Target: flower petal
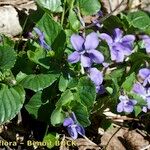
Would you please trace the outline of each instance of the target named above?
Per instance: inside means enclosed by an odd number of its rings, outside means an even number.
[[[139,75],[142,79],[146,79],[150,74],[150,69],[144,68],[143,68],[139,70]]]
[[[68,56],[68,62],[73,63],[71,64],[78,62],[80,59],[80,54],[76,51],[74,52]]]
[[[103,68],[108,68],[110,64],[111,63],[104,62],[101,64],[105,67]]]
[[[74,112],[72,112],[72,114],[71,118],[72,118],[74,122],[77,122],[77,120]]]
[[[143,86],[147,86],[145,85],[150,84],[150,75],[144,80],[143,85]]]
[[[133,43],[135,39],[135,36],[133,35],[125,35],[127,36],[123,36],[122,41],[122,42],[129,43]]]
[[[73,47],[76,51],[80,51],[84,49],[83,48],[84,41],[83,37],[79,36],[80,35],[73,34],[71,37],[71,43]]]
[[[146,91],[144,87],[138,82],[139,83],[134,84],[133,88],[133,92],[138,93],[136,94],[146,95]]]
[[[128,106],[124,106],[124,112],[130,113],[133,112],[134,106],[132,105],[126,105]]]
[[[111,60],[114,61],[119,62],[123,62],[124,58],[124,54],[122,50],[119,49],[119,46],[113,46],[111,50],[110,49],[111,56]]]
[[[147,108],[150,109],[150,96],[149,99],[147,101]]]
[[[89,55],[89,56],[94,63],[100,64],[104,61],[104,57],[102,53],[97,50],[90,50],[88,51]]]
[[[120,101],[125,101],[129,99],[128,96],[124,95],[120,95],[119,98]]]
[[[83,67],[91,67],[92,63],[91,59],[87,56],[83,55],[81,55],[81,63]]]
[[[115,28],[113,32],[113,37],[115,42],[119,42],[121,39],[123,35],[123,31],[118,28]]]
[[[103,85],[99,85],[97,86],[96,87],[96,93],[100,94],[104,94],[106,91]]]
[[[43,33],[39,28],[35,27],[33,29],[38,36],[40,37],[44,36]]]
[[[126,44],[123,43],[122,46],[124,47],[122,47],[124,55],[127,56],[131,55],[132,53],[132,49],[133,49],[132,45]]]
[[[77,125],[76,128],[76,129],[79,134],[84,136],[85,135],[85,131],[83,127],[81,125]]]
[[[95,83],[93,84],[98,85],[102,84],[103,80],[103,76],[101,72],[96,68],[90,68],[89,71],[90,79]]]
[[[86,36],[86,37],[84,45],[86,50],[95,49],[99,44],[99,42],[98,35],[94,32],[91,33]]]
[[[147,107],[145,106],[143,106],[142,111],[146,113],[147,111]]]
[[[150,36],[146,35],[138,36],[141,37],[139,38],[143,40],[145,47],[147,53],[150,53]]]
[[[133,111],[135,103],[136,104],[137,103],[136,100],[129,100],[125,102],[124,103],[124,112],[131,113]]]
[[[108,45],[113,43],[113,39],[112,39],[110,35],[109,37],[109,35],[105,33],[101,33],[99,36],[99,37],[101,40],[105,40],[108,44]]]
[[[145,48],[147,53],[150,53],[150,43],[148,44],[149,43],[145,43]]]
[[[77,139],[78,135],[78,133],[76,129],[76,125],[70,125],[72,126],[68,126],[67,129],[69,134],[73,139]]]
[[[145,39],[143,40],[144,42],[145,48],[147,53],[150,53],[150,37],[149,39]]]
[[[132,104],[135,105],[137,104],[137,101],[135,100],[129,100],[132,101]]]
[[[46,50],[51,50],[51,48],[45,41],[44,39],[43,44],[43,48],[48,49]]]
[[[123,102],[120,102],[117,106],[117,112],[122,112],[123,110]]]
[[[66,118],[63,123],[63,127],[64,125],[65,127],[71,125],[75,124],[74,123],[73,119],[70,117],[68,118]]]

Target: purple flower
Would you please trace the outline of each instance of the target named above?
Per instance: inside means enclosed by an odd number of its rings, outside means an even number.
[[[37,34],[39,39],[39,43],[41,46],[42,47],[48,50],[51,50],[50,46],[46,43],[45,39],[44,34],[41,30],[35,27],[33,29],[36,33]]]
[[[143,68],[139,70],[139,75],[138,73],[139,77],[141,77],[143,80],[143,85],[146,86],[148,84],[150,84],[150,69],[146,68]]]
[[[100,10],[99,10],[96,15],[97,17],[97,18],[92,20],[92,23],[99,28],[103,27],[102,26],[100,23],[99,17],[102,17],[103,16],[103,12]]]
[[[144,36],[140,36],[143,41],[146,51],[146,52],[150,54],[150,36],[146,35],[142,35]]]
[[[150,87],[148,88],[144,87],[141,83],[138,82],[134,84],[133,88],[133,92],[137,94],[143,98],[147,103],[147,106],[144,106],[143,109],[144,112],[147,112],[147,109],[150,109]]]
[[[91,80],[94,84],[96,88],[96,92],[100,94],[103,94],[105,90],[102,84],[103,80],[103,76],[101,72],[96,68],[88,68],[88,70],[87,71]]]
[[[135,39],[135,36],[133,35],[127,35],[123,36],[123,31],[118,28],[115,28],[113,33],[112,37],[109,35],[105,33],[102,33],[99,35],[100,39],[105,40],[107,43],[109,47],[111,56],[111,60],[114,61],[119,62],[123,62],[125,58],[125,56],[129,56],[132,52],[133,47],[133,43]]]
[[[117,106],[117,112],[125,112],[130,113],[133,111],[135,104],[136,106],[137,101],[135,100],[129,99],[128,96],[124,95],[120,95],[119,98],[120,102]]]
[[[82,66],[85,67],[91,67],[92,63],[95,63],[100,64],[104,61],[104,57],[102,53],[97,50],[96,49],[96,48],[99,44],[99,40],[97,34],[95,32],[91,32],[93,33],[88,34],[85,39],[81,36],[75,34],[71,36],[71,41],[72,45],[75,50],[75,52],[74,52],[68,56],[68,62],[73,63],[71,64],[76,63],[79,61],[81,61]]]
[[[83,136],[85,135],[85,131],[83,127],[77,123],[77,121],[76,117],[74,113],[72,113],[72,116],[65,119],[63,123],[63,126],[66,127],[67,127],[68,132],[70,136],[74,139],[77,139],[78,135],[79,134]]]
[[[101,28],[102,27],[101,24],[100,24],[98,19],[94,19],[93,21],[92,19],[92,22],[96,27]]]

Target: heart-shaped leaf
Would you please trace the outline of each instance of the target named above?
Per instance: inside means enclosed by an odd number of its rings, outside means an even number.
[[[16,116],[17,112],[18,114],[23,105],[25,98],[25,92],[23,88],[21,88],[23,87],[18,85],[13,87],[8,87],[7,85],[3,84],[1,85],[0,96],[0,124],[4,123],[12,119]]]

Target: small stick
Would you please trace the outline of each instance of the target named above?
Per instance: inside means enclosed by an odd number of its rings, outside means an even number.
[[[121,128],[122,130],[122,126],[116,130],[113,135],[112,135],[104,148],[102,148],[102,150],[106,150],[106,149],[108,146],[113,137],[118,133]]]
[[[108,14],[99,20],[100,24],[101,23],[111,16],[116,10],[120,8],[124,1],[125,0],[122,0],[118,6],[112,11]],[[87,26],[85,26],[85,29],[91,28],[91,27],[95,26],[95,23],[93,23]],[[81,28],[82,31],[84,28]]]
[[[64,144],[63,144],[65,140],[65,136],[64,134],[61,141],[60,150],[64,150]]]
[[[83,136],[90,144],[94,146],[99,146],[93,142],[88,138],[85,136]]]

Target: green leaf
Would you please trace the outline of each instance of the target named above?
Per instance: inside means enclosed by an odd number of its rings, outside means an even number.
[[[5,35],[0,35],[0,44],[6,46],[6,45],[10,47],[14,47],[15,46],[15,42],[9,37]]]
[[[99,0],[78,0],[79,4],[79,8],[80,8],[82,14],[85,15],[91,15],[95,14],[100,10],[101,6]]]
[[[137,101],[138,105],[143,106],[144,104],[145,106],[147,102],[139,95],[135,93],[131,92],[130,92],[127,94],[133,98],[133,99]]]
[[[136,28],[144,30],[150,26],[150,18],[145,12],[141,11],[136,11],[138,12],[132,12],[127,15],[127,19],[130,25]]]
[[[64,92],[66,89],[68,85],[69,81],[69,80],[66,76],[62,75],[61,74],[59,81],[59,90],[62,92]]]
[[[76,78],[71,78],[69,79],[68,88],[71,89],[76,88],[76,87],[78,84],[78,79]]]
[[[42,104],[44,104],[42,101],[42,97],[41,99],[42,95],[42,91],[38,91],[35,95],[33,95],[29,102],[25,105],[25,107],[29,114],[33,115],[35,119],[36,118],[37,119],[38,118],[38,114],[39,108],[40,108]]]
[[[139,58],[141,60],[140,63],[141,65],[144,61],[145,63],[145,60],[149,62],[150,62],[150,57],[146,54],[139,52],[135,52],[137,53],[133,53],[130,57],[130,59],[132,62],[133,63],[137,61],[139,62]]]
[[[55,145],[56,147],[56,141],[58,141],[59,137],[60,136],[56,133],[50,133],[45,136],[44,137],[43,142],[47,143],[47,145],[46,146],[50,149],[54,147]]]
[[[110,77],[117,78],[121,78],[122,77],[125,70],[126,69],[122,68],[120,69],[119,69],[112,71],[110,75],[112,76]]]
[[[52,112],[51,117],[51,123],[53,126],[57,125],[62,124],[66,116],[65,113],[63,113],[61,108],[57,108]]]
[[[24,73],[20,71],[17,75],[16,78],[16,80],[18,83],[26,77],[27,77],[27,74]]]
[[[57,109],[58,108],[64,106],[68,103],[72,101],[74,99],[73,94],[70,90],[66,90],[61,96],[57,103],[56,104]]]
[[[142,110],[140,106],[134,106],[135,117],[136,116],[138,116],[141,112]]]
[[[89,114],[87,108],[81,103],[77,102],[73,102],[72,105],[73,105],[72,110],[76,115],[78,121],[82,126],[86,127],[90,125]]]
[[[10,120],[13,119],[20,110],[22,108],[25,98],[25,92],[23,88],[21,87],[23,86],[16,85],[18,86],[10,87],[10,88],[6,85],[2,84],[1,86],[0,95],[0,124],[5,123]]]
[[[109,87],[106,87],[106,89],[109,94],[113,94],[113,88]]]
[[[123,89],[127,91],[131,91],[132,88],[135,80],[136,78],[134,71],[132,74],[130,74],[127,78],[126,76],[126,80],[123,82],[122,87]]]
[[[69,17],[68,18],[71,28],[73,28],[73,30],[77,31],[80,27],[80,22],[77,17],[76,13],[71,9],[69,12]]]
[[[16,61],[16,52],[11,47],[7,46],[0,46],[0,69],[4,70],[5,69],[11,69],[14,65]]]
[[[37,27],[43,32],[44,32],[46,43],[47,41],[47,44],[51,46],[54,51],[56,55],[60,55],[63,54],[64,49],[63,49],[65,45],[66,40],[66,36],[64,31],[62,27],[51,18],[48,14],[44,14],[40,21],[36,24]]]
[[[111,15],[110,17],[106,19],[103,23],[104,27],[105,28],[110,32],[111,32],[115,29],[113,28],[122,28],[123,24],[119,17],[115,16],[113,16]]]
[[[77,92],[80,102],[87,107],[88,111],[92,111],[91,110],[94,104],[96,97],[96,90],[94,85],[91,80],[86,77],[81,77],[83,78],[80,78],[77,88]]]
[[[41,7],[50,11],[51,12],[62,12],[61,1],[62,0],[36,0],[37,4]]]
[[[57,80],[58,76],[58,74],[42,74],[34,75],[36,74],[33,74],[29,75],[24,78],[22,78],[24,79],[20,81],[21,85],[25,88],[32,90],[36,92],[44,89],[45,88],[49,87],[49,86]]]
[[[27,53],[29,60],[33,61],[33,62],[42,66],[46,68],[47,69],[49,69],[50,65],[49,67],[50,62],[49,64],[50,60],[50,58],[46,57],[46,51],[44,49],[40,48],[39,48],[34,51],[36,52],[30,51],[32,50],[27,51]]]
[[[112,86],[113,91],[112,95],[113,95],[115,99],[118,99],[118,95],[120,88],[118,84],[117,78],[112,78],[112,82],[113,88]]]

